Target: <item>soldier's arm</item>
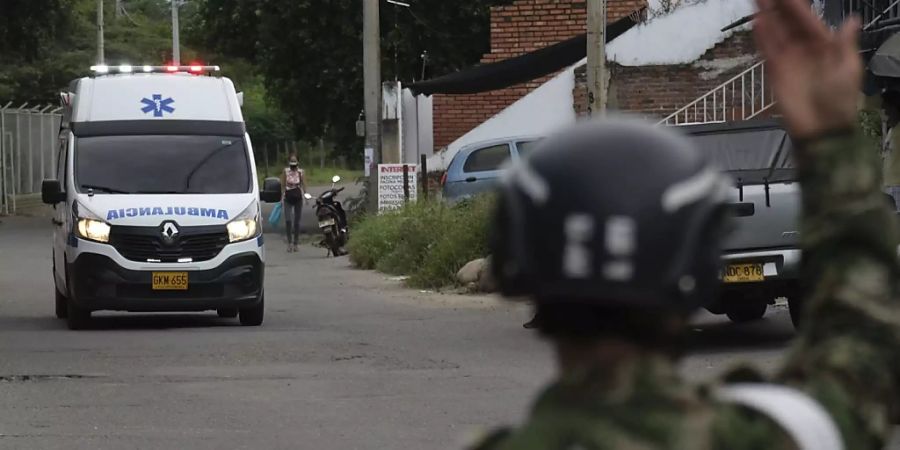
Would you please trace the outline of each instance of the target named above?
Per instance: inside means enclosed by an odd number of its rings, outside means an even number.
[[[757,45],[767,62],[768,76],[788,128],[798,144],[795,154],[803,187],[802,247],[805,253],[801,280],[805,290],[805,310],[796,344],[778,378],[813,395],[828,411],[851,449],[880,448],[888,430],[888,406],[898,402],[898,380],[900,373],[900,305],[897,300],[898,261],[896,225],[879,192],[876,150],[864,146],[854,128],[863,70],[858,47],[859,21],[853,18],[836,32],[823,24],[810,8],[807,0],[758,0],[760,11],[753,26]]]
[[[805,291],[805,310],[797,341],[779,378],[812,394],[829,410],[844,436],[845,442],[853,442],[856,448],[875,448],[889,430],[888,407],[899,402],[898,391],[900,376],[900,303],[896,292],[900,270],[897,253],[898,239],[895,218],[886,207],[878,182],[877,152],[865,145],[857,133],[847,131],[843,134],[801,142],[800,178],[803,188],[802,246],[805,253],[801,278]]]
[[[898,237],[894,214],[887,209],[879,185],[877,152],[865,143],[858,132],[848,131],[798,143],[800,179],[803,187],[802,243],[804,258],[801,278],[805,291],[805,310],[795,344],[784,367],[777,375],[777,380],[801,389],[816,399],[830,414],[849,449],[881,449],[890,431],[889,406],[900,403],[900,303],[897,290],[900,269],[897,255]],[[713,428],[714,447],[738,450],[755,448],[794,449],[795,444],[778,425],[757,413],[740,407],[725,405],[719,409]]]

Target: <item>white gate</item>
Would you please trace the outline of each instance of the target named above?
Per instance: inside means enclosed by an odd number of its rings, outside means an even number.
[[[49,106],[29,107],[27,103],[15,108],[8,104],[0,108],[0,214],[15,214],[17,201],[21,196],[34,195],[40,193],[42,179],[55,177],[58,136],[61,119],[60,108]]]

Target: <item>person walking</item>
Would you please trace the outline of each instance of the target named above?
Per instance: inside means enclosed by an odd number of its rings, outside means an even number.
[[[882,450],[891,434],[900,398],[900,266],[897,256],[898,231],[880,190],[878,158],[856,127],[857,106],[863,71],[857,43],[860,22],[855,19],[833,32],[813,14],[808,0],[758,0],[760,12],[754,22],[754,33],[785,123],[795,144],[794,155],[803,189],[802,244],[804,261],[801,278],[805,291],[803,320],[791,352],[772,378],[743,365],[716,382],[696,387],[678,375],[678,359],[683,352],[691,315],[717,294],[722,241],[730,227],[728,196],[734,185],[679,132],[633,120],[607,119],[586,123],[548,139],[527,158],[514,163],[501,184],[492,237],[493,269],[502,294],[513,299],[529,298],[537,303],[539,330],[554,348],[558,378],[540,394],[523,426],[497,429],[473,448],[484,450],[664,449],[717,450]]]
[[[288,167],[285,168],[281,178],[284,189],[284,196],[283,205],[288,245],[287,252],[296,252],[299,244],[300,224],[303,206],[308,203],[304,196],[307,191],[304,170],[300,168],[298,157],[294,154],[290,154]]]

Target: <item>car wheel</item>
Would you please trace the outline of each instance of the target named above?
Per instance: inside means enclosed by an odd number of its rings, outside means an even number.
[[[265,302],[264,293],[260,295],[260,300],[257,305],[249,308],[241,308],[239,311],[239,319],[242,326],[259,326],[263,323],[265,306]]]
[[[73,300],[72,302],[71,285],[68,270],[66,270],[65,275],[66,287],[69,294],[66,300],[66,315],[67,325],[70,330],[79,330],[87,328],[90,323],[91,311],[77,306]]]
[[[796,295],[788,298],[788,305],[791,321],[795,329],[799,329],[801,322],[801,317],[803,313],[803,307],[804,303],[801,296]]]
[[[58,319],[66,319],[68,315],[68,299],[61,293],[60,293],[58,288],[55,288],[55,314]]]
[[[70,330],[81,330],[86,328],[90,325],[91,314],[90,310],[79,307],[72,301],[67,301],[67,325]]]
[[[754,321],[760,319],[764,316],[768,306],[767,303],[761,302],[750,302],[737,305],[731,305],[726,311],[727,316],[733,323],[745,323]]]
[[[224,308],[222,309],[218,309],[217,311],[218,317],[223,318],[236,318],[238,315],[238,309],[236,308]]]
[[[65,295],[61,293],[57,284],[56,277],[55,254],[55,249],[52,253],[52,277],[54,281],[55,301],[55,314],[58,319],[65,319],[67,316],[67,299]]]

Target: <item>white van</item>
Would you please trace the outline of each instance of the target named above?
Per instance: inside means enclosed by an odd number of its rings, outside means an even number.
[[[66,318],[70,329],[80,329],[89,324],[92,311],[105,310],[151,312],[216,310],[221,317],[239,317],[242,325],[259,326],[264,318],[264,273],[265,259],[259,201],[280,202],[281,188],[278,179],[267,179],[259,190],[252,148],[242,116],[241,97],[229,79],[215,76],[218,66],[111,67],[96,66],[94,76],[75,80],[61,97],[65,112],[60,132],[56,179],[43,181],[42,200],[54,207],[53,267],[57,317]]]

